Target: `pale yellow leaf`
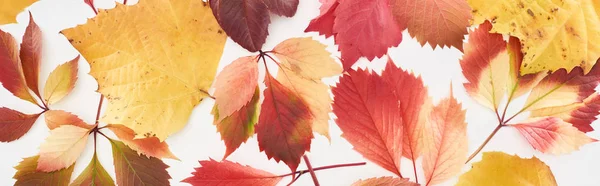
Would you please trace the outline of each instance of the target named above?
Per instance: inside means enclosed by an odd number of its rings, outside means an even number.
[[[47,172],[56,171],[68,167],[74,163],[82,153],[84,149],[89,135],[90,129],[83,128],[72,125],[63,125],[51,131],[50,135],[40,147],[40,155],[38,161],[37,170]]]

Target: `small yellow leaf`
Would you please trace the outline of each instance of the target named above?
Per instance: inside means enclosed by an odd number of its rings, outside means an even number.
[[[75,85],[77,79],[78,65],[79,55],[76,58],[68,62],[57,67],[49,76],[46,82],[44,89],[44,100],[49,104],[53,104],[59,101],[67,95],[72,91]]]
[[[16,23],[16,16],[25,9],[25,8],[38,1],[39,0],[0,0],[0,25],[12,23]]]

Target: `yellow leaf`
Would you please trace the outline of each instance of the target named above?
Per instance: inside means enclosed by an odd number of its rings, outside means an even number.
[[[27,7],[36,2],[38,1],[36,0],[0,0],[0,25],[12,23],[16,23],[16,16],[21,12]]]
[[[519,157],[515,155],[512,156],[501,152],[484,152],[481,162],[474,163],[470,171],[460,176],[457,186],[476,186],[480,185],[493,186],[523,185],[542,186],[552,186],[557,184],[553,175],[549,167],[537,158],[525,159]]]
[[[53,104],[59,101],[70,93],[73,89],[75,85],[77,79],[78,65],[79,55],[76,58],[68,62],[57,67],[49,76],[44,87],[44,100],[49,104]]]
[[[591,0],[474,0],[468,0],[473,10],[474,18],[474,24],[480,24],[489,19],[494,25],[492,32],[512,35],[520,39],[522,44],[522,52],[525,54],[521,68],[521,74],[529,74],[548,70],[553,71],[563,68],[570,70],[577,66],[581,66],[587,74],[600,56],[600,19],[598,12],[600,4]]]
[[[122,124],[135,131],[137,138],[155,136],[162,141],[185,126],[193,108],[204,98],[214,78],[226,38],[215,19],[207,3],[197,0],[144,0],[132,6],[118,4],[115,9],[100,11],[98,15],[83,25],[62,32],[88,61],[91,67],[90,74],[95,77],[99,85],[99,92],[110,100],[103,121],[107,123]]]
[[[85,148],[90,129],[87,129],[71,125],[63,125],[51,131],[50,135],[40,147],[40,155],[38,161],[37,170],[47,172],[56,171],[70,166],[76,161]]]

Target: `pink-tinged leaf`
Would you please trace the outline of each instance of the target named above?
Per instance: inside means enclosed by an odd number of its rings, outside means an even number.
[[[159,159],[152,157],[149,158],[142,155],[138,155],[138,153],[119,141],[111,140],[110,141],[112,147],[113,161],[115,169],[116,181],[117,185],[122,186],[136,186],[155,185],[159,186],[170,185],[169,180],[171,177],[166,170],[169,166],[167,165]]]
[[[299,2],[299,0],[263,0],[263,1],[272,13],[282,16],[291,17],[295,15]]]
[[[78,68],[78,63],[80,56],[78,56],[66,63],[59,65],[56,69],[52,71],[48,78],[44,87],[44,91],[43,98],[48,104],[53,104],[61,100],[71,92],[74,88],[77,80]]]
[[[239,147],[241,143],[246,142],[248,138],[252,137],[255,133],[255,125],[258,120],[259,103],[260,95],[258,87],[255,87],[255,93],[251,101],[245,105],[239,110],[219,121],[216,119],[220,117],[220,115],[216,104],[212,111],[215,117],[214,122],[217,128],[217,131],[221,134],[221,138],[224,142],[226,147],[226,151],[223,158],[224,160]]]
[[[37,171],[38,162],[39,156],[34,156],[32,157],[24,158],[18,165],[14,167],[17,171],[13,177],[16,181],[13,186],[38,186],[42,185],[57,186],[64,186],[69,184],[71,176],[75,166],[73,165],[69,166],[68,168],[57,171],[51,172],[45,172]]]
[[[253,97],[256,88],[258,84],[258,72],[257,57],[249,56],[237,59],[223,69],[216,78],[215,82],[213,86],[216,89],[214,93],[215,103],[218,109],[219,117],[215,119],[217,122],[239,110],[250,102]]]
[[[349,69],[360,57],[365,56],[368,60],[372,60],[376,57],[380,57],[387,53],[389,47],[398,46],[402,39],[402,34],[400,29],[397,25],[392,16],[389,0],[371,0],[367,1],[361,0],[344,0],[339,2],[339,6],[335,9],[335,22],[333,26],[335,37],[335,42],[339,45],[339,49],[343,60],[343,66],[345,70]]]
[[[391,59],[389,59],[382,73],[382,77],[391,88],[390,91],[394,91],[400,104],[401,108],[400,112],[402,120],[402,124],[404,129],[403,138],[403,156],[411,160],[416,160],[421,153],[423,127],[431,108],[431,101],[428,95],[428,90],[424,85],[422,79],[409,72],[397,67]]]
[[[530,117],[537,117],[550,116],[557,117],[564,120],[566,122],[571,124],[579,130],[583,132],[590,132],[595,130],[590,126],[597,118],[600,113],[600,96],[598,93],[594,93],[587,98],[581,103],[576,103],[564,106],[549,107],[531,111]]]
[[[24,100],[32,103],[37,105],[37,103],[33,97],[32,97],[26,84],[25,78],[22,70],[21,63],[19,56],[18,45],[13,37],[8,33],[0,30],[0,69],[2,69],[2,73],[0,73],[0,82],[3,86],[5,88],[14,95]]]
[[[28,86],[38,97],[41,97],[39,90],[39,71],[41,63],[42,47],[42,34],[40,29],[33,19],[30,11],[29,14],[29,24],[26,28],[21,45],[20,54],[21,63],[24,74],[25,79]]]
[[[195,171],[191,177],[187,178],[182,181],[196,186],[275,186],[282,178],[268,172],[247,166],[240,165],[240,164],[225,160],[220,162],[211,159],[204,161],[200,161],[201,167],[195,168]]]
[[[379,177],[377,178],[371,178],[364,180],[360,180],[352,184],[352,186],[419,186],[419,184],[412,182],[409,181],[409,179],[400,178],[388,177]]]
[[[0,107],[0,142],[8,142],[13,141],[18,139],[28,132],[32,126],[38,118],[40,114],[24,114],[20,112],[4,107]]]
[[[214,15],[222,29],[223,29],[232,40],[239,44],[244,48],[251,52],[259,51],[264,43],[268,34],[268,26],[270,22],[270,18],[268,8],[262,0],[210,0],[209,2]]]
[[[339,4],[338,0],[320,0],[322,4],[320,10],[320,15],[312,20],[311,21],[305,30],[305,32],[319,32],[319,34],[326,36],[324,37],[329,37],[334,35],[333,27],[334,23],[335,17],[334,13]]]
[[[65,111],[59,110],[49,110],[44,113],[45,120],[47,125],[50,130],[52,130],[59,127],[63,125],[71,125],[83,128],[90,129],[94,128],[94,125],[90,125],[86,123],[75,115],[71,113]]]
[[[306,101],[283,85],[267,73],[265,79],[265,83],[267,87],[264,91],[264,100],[262,104],[258,123],[256,126],[256,131],[260,150],[265,152],[268,158],[274,158],[277,162],[281,161],[285,162],[292,171],[296,171],[301,157],[305,152],[310,150],[311,139],[313,138],[312,127],[313,118],[310,112],[310,110]]]
[[[460,173],[465,161],[467,160],[468,146],[468,142],[466,129],[467,125],[465,122],[465,112],[462,108],[462,104],[458,103],[451,93],[449,98],[441,100],[439,104],[433,108],[428,118],[428,122],[425,123],[424,138],[423,161],[423,167],[426,180],[426,185],[433,185],[441,183]]]
[[[336,122],[342,131],[342,136],[355,147],[353,148],[360,153],[366,158],[387,170],[400,176],[400,161],[402,157],[403,139],[403,119],[401,116],[401,104],[396,96],[392,87],[388,86],[382,78],[365,70],[359,69],[358,71],[350,70],[343,76],[332,90],[334,96],[333,111],[337,117]]]
[[[570,124],[563,121],[562,119],[554,117],[540,117],[536,118],[532,118],[518,124],[510,125],[518,130],[536,150],[544,153],[557,154],[563,154],[572,152],[577,150],[582,146],[589,143],[597,141],[597,140],[589,137]]]
[[[161,159],[164,158],[168,158],[172,159],[179,160],[169,149],[168,145],[165,141],[161,142],[157,137],[150,137],[144,138],[134,139],[136,133],[131,129],[127,128],[126,126],[122,125],[108,124],[110,125],[106,125],[106,128],[110,129],[122,142],[132,149],[138,152],[138,154],[143,154],[149,157],[153,157]]]
[[[90,133],[90,129],[83,128],[71,125],[63,125],[51,131],[50,135],[40,147],[40,156],[38,160],[37,171],[49,172],[56,171],[71,166],[77,160],[83,151],[87,142],[88,137]]]
[[[453,46],[462,51],[462,42],[465,34],[467,34],[467,29],[470,25],[469,21],[471,18],[471,9],[466,0],[391,0],[392,7],[394,16],[401,29],[407,28],[410,35],[418,40],[422,46],[428,43],[434,48],[438,46],[442,47],[449,46]]]

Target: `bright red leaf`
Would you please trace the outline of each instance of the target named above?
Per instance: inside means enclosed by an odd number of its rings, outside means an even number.
[[[30,114],[32,115],[22,113],[8,108],[0,107],[0,142],[9,142],[18,139],[28,132],[39,116],[41,114]]]
[[[192,172],[193,176],[185,179],[182,181],[193,185],[202,186],[275,186],[282,178],[268,172],[247,166],[240,165],[240,164],[225,160],[220,162],[211,159],[206,161],[200,161],[201,167],[195,168],[195,172]]]
[[[320,10],[320,15],[312,20],[311,21],[305,30],[305,32],[319,32],[319,34],[326,36],[324,37],[329,37],[334,35],[333,27],[335,19],[335,15],[334,13],[336,9],[339,4],[338,0],[319,0],[322,4]]]

